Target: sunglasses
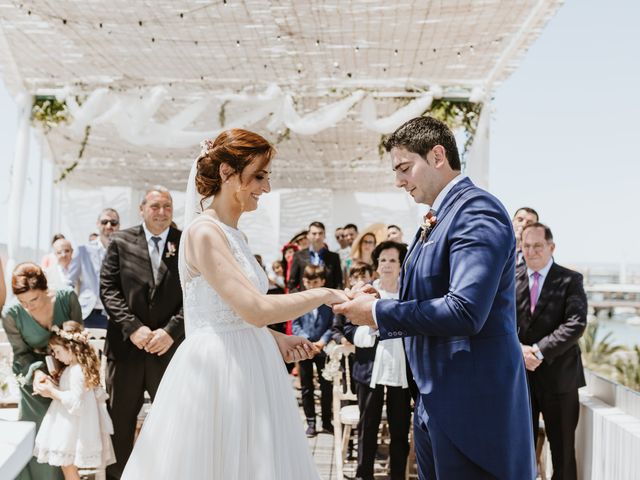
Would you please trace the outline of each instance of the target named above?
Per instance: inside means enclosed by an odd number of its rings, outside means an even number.
[[[100,224],[104,226],[108,224],[109,224],[114,227],[119,225],[119,220],[106,219],[102,219],[101,221],[100,219]]]

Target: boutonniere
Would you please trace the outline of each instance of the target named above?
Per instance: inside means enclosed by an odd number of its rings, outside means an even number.
[[[168,242],[167,245],[167,251],[165,255],[165,258],[169,258],[174,256],[175,255],[177,250],[176,248],[176,244],[173,242]]]
[[[433,228],[435,227],[437,221],[437,217],[435,215],[435,210],[430,209],[428,213],[424,215],[423,219],[423,223],[421,226],[422,232],[421,230],[420,241],[424,242]]]

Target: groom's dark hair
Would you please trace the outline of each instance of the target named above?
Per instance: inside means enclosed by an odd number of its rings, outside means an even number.
[[[410,152],[415,153],[421,156],[426,160],[427,153],[437,145],[444,147],[450,167],[454,170],[461,170],[461,166],[459,154],[453,133],[446,124],[432,117],[426,116],[411,119],[401,126],[385,140],[384,145],[387,152],[390,152],[393,147],[404,148]]]

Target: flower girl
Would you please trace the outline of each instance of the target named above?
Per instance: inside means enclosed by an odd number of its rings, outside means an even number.
[[[106,406],[107,393],[100,387],[100,362],[93,348],[90,344],[88,332],[78,323],[69,321],[64,323],[63,330],[54,325],[49,345],[55,358],[66,366],[59,377],[59,386],[49,379],[41,389],[43,396],[53,398],[36,438],[34,455],[40,463],[48,463],[62,468],[66,480],[81,480],[77,468],[102,468],[115,461],[110,435],[114,431]]]

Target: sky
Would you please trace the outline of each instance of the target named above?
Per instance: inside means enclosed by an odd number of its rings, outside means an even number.
[[[603,263],[616,264],[640,264],[640,252],[635,241],[640,237],[640,226],[636,212],[640,202],[640,166],[637,144],[640,110],[640,55],[637,51],[640,39],[637,21],[640,17],[640,3],[632,0],[567,0],[522,59],[519,68],[504,82],[495,89],[492,114],[489,188],[505,205],[511,214],[520,206],[531,206],[539,212],[542,221],[551,227],[556,241],[556,261],[567,264]],[[0,244],[7,241],[7,208],[9,193],[9,173],[15,145],[17,114],[13,101],[0,82]],[[36,181],[37,171],[31,168],[29,181]],[[32,159],[38,155],[37,146],[32,151]]]

